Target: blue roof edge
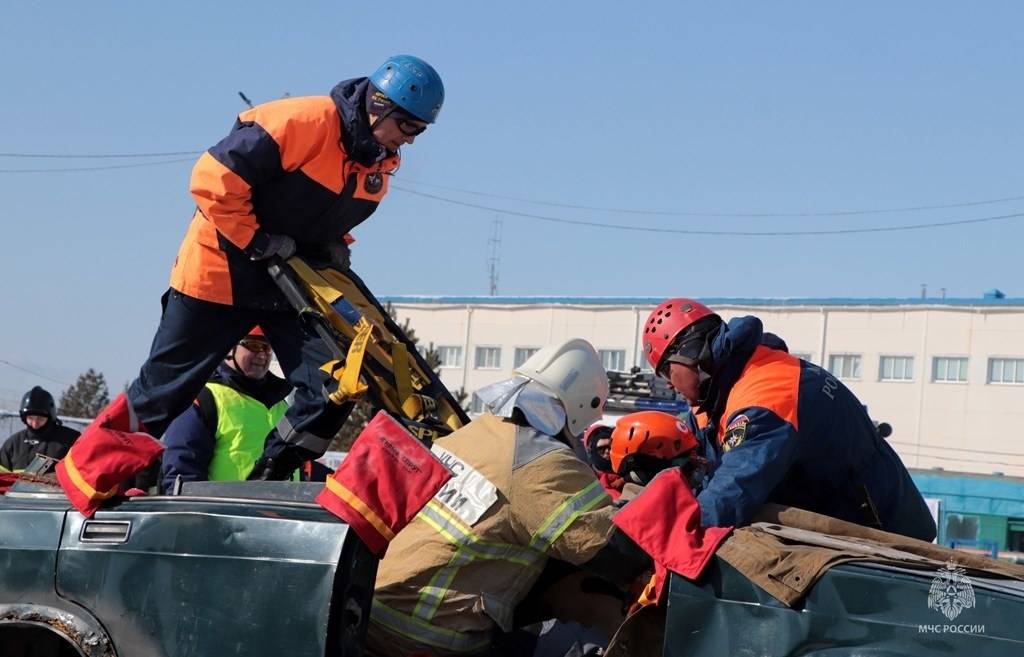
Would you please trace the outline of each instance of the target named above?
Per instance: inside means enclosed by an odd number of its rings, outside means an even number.
[[[699,301],[711,306],[735,305],[777,307],[814,306],[887,306],[1024,307],[1024,298],[845,298],[841,297],[821,298],[798,298],[698,297]],[[383,302],[411,304],[508,305],[548,304],[565,305],[622,305],[655,306],[667,297],[596,297],[543,296],[405,295],[384,295],[378,298]]]

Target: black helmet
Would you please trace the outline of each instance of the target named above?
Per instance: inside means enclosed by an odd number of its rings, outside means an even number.
[[[43,415],[47,417],[51,420],[55,419],[57,415],[54,398],[49,392],[39,386],[35,386],[23,396],[20,407],[20,418],[24,423],[27,415]]]

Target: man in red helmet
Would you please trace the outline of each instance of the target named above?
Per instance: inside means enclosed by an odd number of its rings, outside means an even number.
[[[752,315],[724,322],[706,306],[690,299],[675,298],[662,303],[650,314],[643,331],[643,347],[648,361],[694,408],[714,471],[698,497],[703,527],[743,526],[750,523],[757,510],[766,502],[785,504],[928,541],[935,539],[936,527],[927,506],[896,453],[877,433],[861,402],[837,378],[813,364],[791,356],[776,344],[766,343],[761,321]]]
[[[271,346],[260,327],[255,327],[234,346],[198,395],[191,407],[173,421],[163,436],[165,448],[161,470],[161,487],[165,493],[171,491],[178,476],[183,481],[234,481],[246,479],[252,471],[254,464],[263,451],[266,436],[282,418],[288,407],[285,399],[293,387],[269,371],[273,353]]]

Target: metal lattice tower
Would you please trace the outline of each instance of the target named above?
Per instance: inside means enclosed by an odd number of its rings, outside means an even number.
[[[498,291],[498,286],[500,267],[500,253],[501,241],[502,221],[499,217],[492,222],[492,230],[491,235],[488,240],[488,258],[489,292],[490,296],[496,296]]]

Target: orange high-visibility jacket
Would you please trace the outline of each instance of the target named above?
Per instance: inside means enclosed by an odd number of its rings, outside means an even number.
[[[265,249],[269,234],[285,234],[296,240],[299,255],[319,256],[329,242],[338,240],[373,213],[388,189],[388,177],[399,165],[398,154],[385,152],[371,136],[363,104],[367,81],[363,78],[339,83],[329,96],[287,98],[263,104],[240,114],[230,134],[200,157],[193,170],[190,190],[198,206],[172,269],[170,286],[186,295],[217,303],[248,307],[281,308],[288,307],[266,272],[266,262],[252,261],[249,254]]]

